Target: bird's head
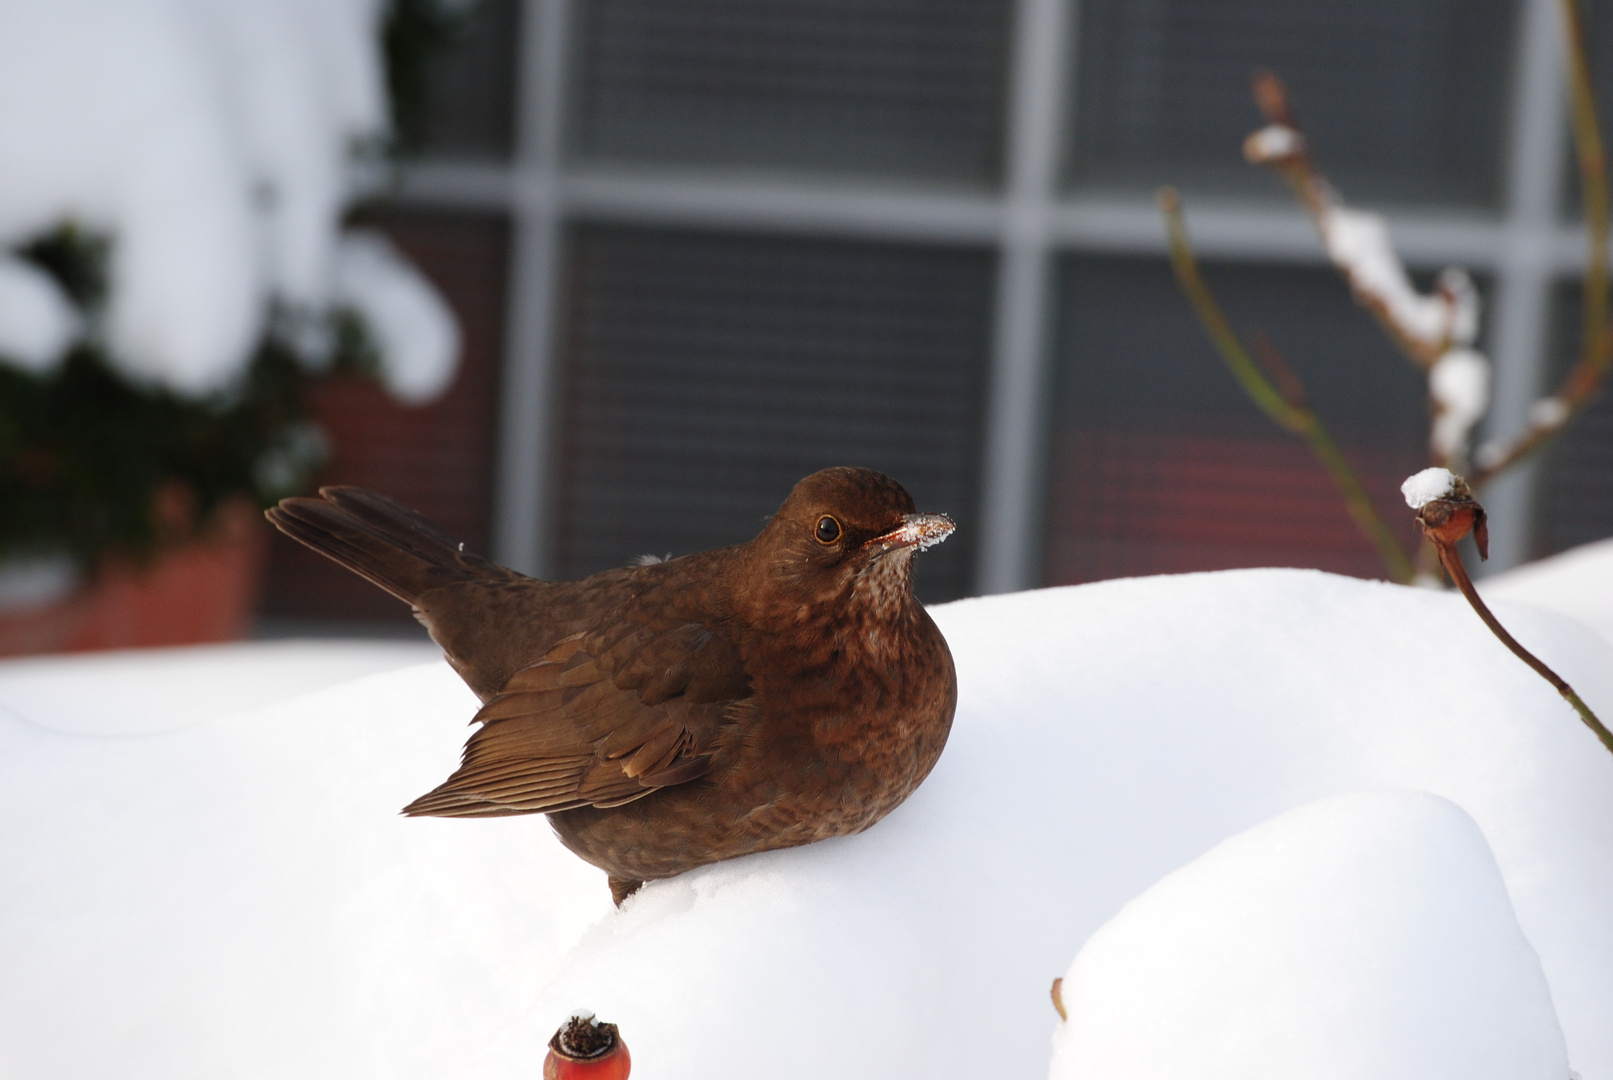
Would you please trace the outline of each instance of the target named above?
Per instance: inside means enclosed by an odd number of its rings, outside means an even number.
[[[911,555],[943,541],[956,527],[947,515],[918,513],[913,500],[901,484],[882,474],[868,469],[840,467],[817,472],[800,481],[752,545],[759,571],[767,576],[770,594],[786,593],[804,605],[834,604],[861,592],[878,606],[911,600]]]

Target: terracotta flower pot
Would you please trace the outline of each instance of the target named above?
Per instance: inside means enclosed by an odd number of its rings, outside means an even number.
[[[199,536],[163,549],[151,560],[140,565],[126,559],[109,559],[92,581],[59,601],[21,610],[0,611],[0,657],[50,652],[197,644],[241,639],[249,633],[262,581],[268,536],[256,507],[243,500],[222,506]]]

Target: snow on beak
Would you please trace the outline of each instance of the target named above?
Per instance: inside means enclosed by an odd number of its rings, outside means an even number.
[[[956,529],[955,523],[945,514],[911,514],[905,516],[901,526],[866,542],[863,546],[867,548],[877,547],[881,553],[903,548],[915,548],[922,551],[943,541]]]

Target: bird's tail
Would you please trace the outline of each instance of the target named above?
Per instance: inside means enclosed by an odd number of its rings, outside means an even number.
[[[493,564],[465,552],[463,546],[426,518],[388,496],[355,486],[321,487],[318,498],[287,498],[266,512],[267,519],[286,534],[412,605],[428,589],[474,578],[493,570]]]

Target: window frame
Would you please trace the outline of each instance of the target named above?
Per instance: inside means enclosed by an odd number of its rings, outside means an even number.
[[[1150,194],[1086,194],[1062,190],[1060,141],[1067,131],[1080,0],[1015,0],[1010,39],[1003,185],[994,193],[851,176],[804,179],[728,170],[666,172],[567,161],[563,142],[576,0],[521,0],[513,155],[505,163],[420,159],[401,170],[396,198],[405,206],[500,211],[511,218],[512,238],[494,492],[493,556],[512,568],[541,575],[552,569],[550,521],[557,447],[557,315],[565,231],[572,222],[718,228],[784,236],[819,236],[991,247],[998,265],[980,477],[983,522],[973,585],[979,594],[1012,591],[1040,584],[1048,392],[1053,362],[1054,278],[1065,254],[1167,254],[1163,228]],[[1502,206],[1498,214],[1408,208],[1388,213],[1397,248],[1410,268],[1432,270],[1455,263],[1490,276],[1495,285],[1487,325],[1495,375],[1490,430],[1519,431],[1548,374],[1552,288],[1583,273],[1584,229],[1560,211],[1569,157],[1560,18],[1555,0],[1520,0],[1506,134]],[[1310,222],[1296,207],[1194,199],[1187,212],[1196,247],[1203,258],[1315,266],[1325,258]],[[1492,572],[1529,557],[1536,469],[1526,465],[1490,488]]]

